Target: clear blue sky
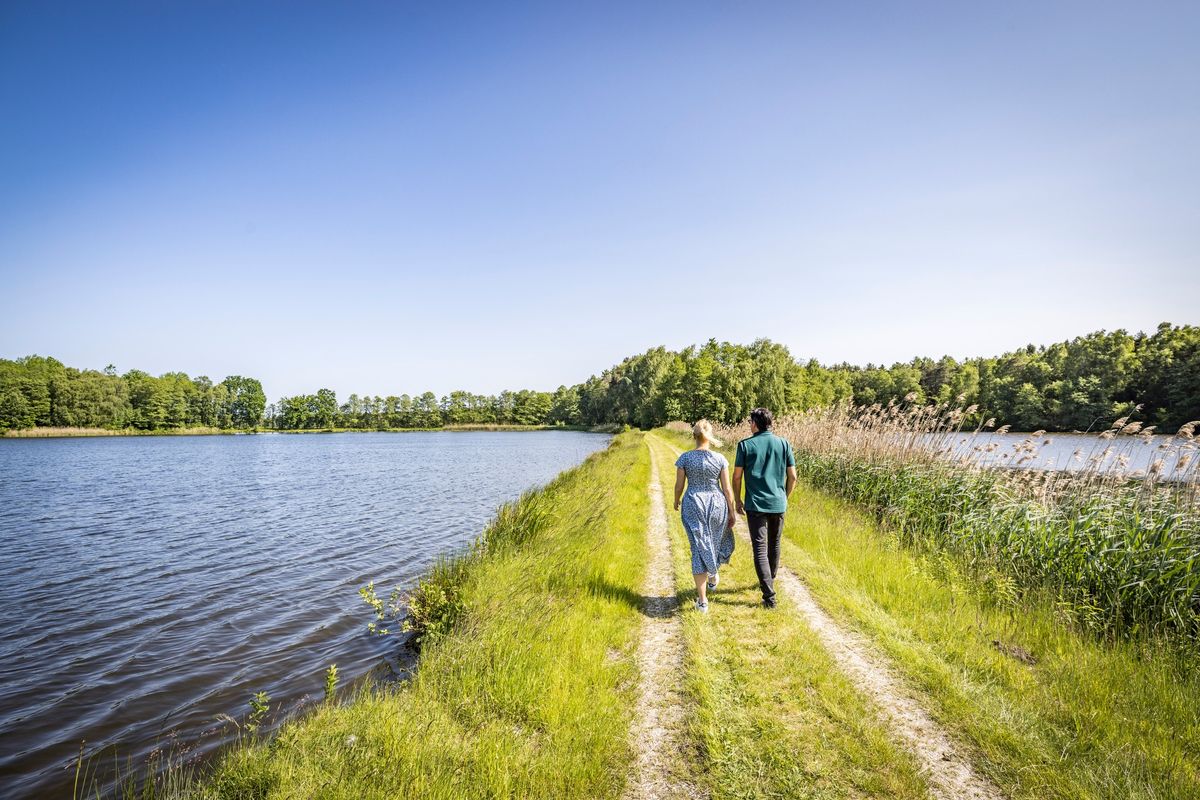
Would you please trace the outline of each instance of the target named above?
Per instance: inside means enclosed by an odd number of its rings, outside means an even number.
[[[824,362],[890,362],[920,355],[983,356],[1104,328],[1151,329],[1160,321],[1200,324],[1200,3],[549,3],[543,4],[158,2],[5,2],[0,5],[0,357],[47,353],[73,366],[259,376],[270,398],[328,386],[340,394],[555,387],[576,382],[647,346],[768,337]]]

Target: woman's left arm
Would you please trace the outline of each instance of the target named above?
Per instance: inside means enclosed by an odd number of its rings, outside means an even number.
[[[674,493],[674,510],[678,511],[680,509],[681,499],[686,483],[686,475],[685,470],[681,467],[677,467],[677,472]]]
[[[729,470],[727,466],[723,466],[720,472],[719,479],[720,485],[726,499],[729,520],[728,524],[731,529],[736,523],[736,512],[733,492],[730,481]]]

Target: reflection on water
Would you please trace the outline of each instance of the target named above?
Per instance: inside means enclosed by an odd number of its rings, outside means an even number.
[[[609,441],[605,435],[556,432],[461,432],[0,440],[0,797],[70,793],[75,757],[83,740],[90,750],[118,742],[120,755],[140,763],[154,748],[168,746],[173,737],[203,753],[222,738],[216,714],[241,715],[254,691],[270,692],[273,710],[287,710],[321,694],[325,667],[336,661],[345,684],[380,662],[390,645],[365,635],[366,610],[355,590],[372,579],[383,589],[409,584],[440,555],[474,539],[500,503],[576,464]]]

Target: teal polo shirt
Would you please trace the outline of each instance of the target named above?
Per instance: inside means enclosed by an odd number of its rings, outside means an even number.
[[[756,433],[751,437],[740,441],[737,447],[734,466],[743,468],[745,495],[744,505],[748,512],[762,514],[785,513],[787,508],[786,479],[787,468],[796,465],[791,445],[784,439],[767,430]]]

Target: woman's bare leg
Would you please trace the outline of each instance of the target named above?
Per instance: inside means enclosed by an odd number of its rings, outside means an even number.
[[[699,573],[695,573],[694,576],[699,603],[703,604],[707,602],[707,597],[706,597],[708,574],[706,571]]]

